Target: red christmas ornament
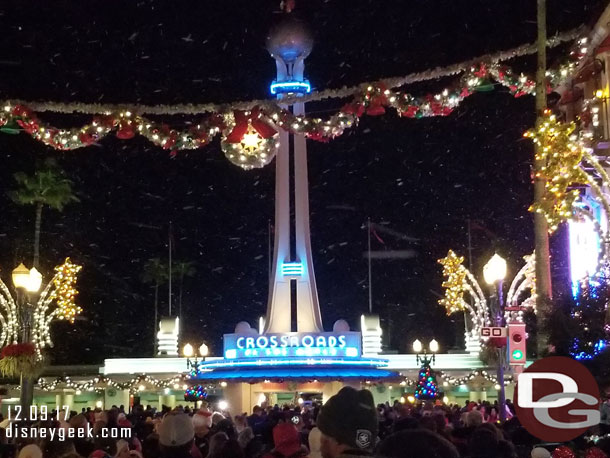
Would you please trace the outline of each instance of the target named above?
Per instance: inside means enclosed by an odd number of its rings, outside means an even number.
[[[596,447],[592,447],[588,449],[587,450],[585,454],[585,458],[607,458],[607,456],[600,448]]]
[[[131,123],[119,123],[119,128],[116,134],[116,137],[123,140],[126,140],[134,138],[136,133],[134,127]]]
[[[87,132],[84,132],[79,135],[79,139],[83,144],[87,144],[87,145],[91,144],[95,142],[95,139],[93,135]]]
[[[574,452],[568,447],[566,446],[561,446],[557,448],[552,452],[552,458],[575,458]]]

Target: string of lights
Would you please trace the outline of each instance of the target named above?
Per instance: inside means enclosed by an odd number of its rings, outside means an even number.
[[[101,392],[106,389],[111,388],[115,388],[121,390],[128,390],[133,394],[144,391],[149,388],[163,389],[186,390],[188,387],[187,382],[188,378],[185,374],[163,379],[159,379],[146,374],[142,374],[127,381],[118,381],[109,377],[101,376],[97,376],[87,380],[76,381],[68,377],[60,377],[50,380],[43,378],[38,379],[37,384],[38,388],[44,391],[52,391],[62,388],[68,388],[73,389],[78,392]],[[215,385],[208,385],[204,389],[214,389]]]

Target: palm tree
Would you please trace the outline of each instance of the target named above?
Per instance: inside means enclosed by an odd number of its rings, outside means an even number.
[[[154,333],[156,333],[158,322],[158,296],[159,286],[165,283],[168,278],[168,272],[167,265],[159,258],[150,258],[144,266],[144,269],[142,279],[145,283],[154,284],[155,291],[154,296]],[[156,341],[156,335],[155,337],[155,343]]]
[[[174,273],[174,278],[178,279],[179,285],[179,313],[180,323],[182,320],[182,304],[183,286],[183,282],[185,277],[193,277],[196,272],[196,270],[194,266],[194,262],[190,261],[178,261],[174,263],[173,271]]]
[[[34,253],[33,266],[39,268],[39,254],[42,210],[45,205],[59,211],[63,210],[64,206],[71,202],[80,200],[74,194],[72,190],[72,182],[59,167],[54,160],[48,159],[35,171],[33,175],[28,175],[22,172],[15,173],[14,178],[18,185],[17,189],[8,194],[14,202],[20,205],[35,205],[36,211],[34,242]]]

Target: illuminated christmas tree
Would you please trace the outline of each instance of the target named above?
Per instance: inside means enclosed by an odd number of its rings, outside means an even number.
[[[436,378],[430,367],[430,362],[425,360],[419,372],[418,380],[414,395],[417,400],[432,400],[438,398],[438,388]]]

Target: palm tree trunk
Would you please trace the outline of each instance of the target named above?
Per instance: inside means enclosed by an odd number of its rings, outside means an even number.
[[[534,212],[536,278],[536,287],[537,291],[536,306],[538,314],[537,355],[540,359],[546,352],[548,344],[548,330],[546,324],[551,307],[552,289],[550,267],[550,259],[547,221],[542,213]],[[537,28],[538,32],[537,49],[538,54],[536,86],[536,94],[537,126],[541,120],[546,104],[546,0],[537,0]],[[536,203],[540,203],[545,193],[545,182],[539,175],[545,165],[545,161],[536,159],[534,163],[534,198]],[[536,156],[538,156],[538,146],[536,146]]]
[[[39,269],[39,256],[40,234],[41,222],[42,210],[43,206],[42,203],[38,203],[36,207],[35,231],[34,238],[34,252],[33,267]]]
[[[155,284],[154,307],[154,325],[153,329],[154,349],[154,355],[152,356],[157,356],[158,349],[157,346],[157,340],[158,318],[158,295],[159,283],[158,280]]]

